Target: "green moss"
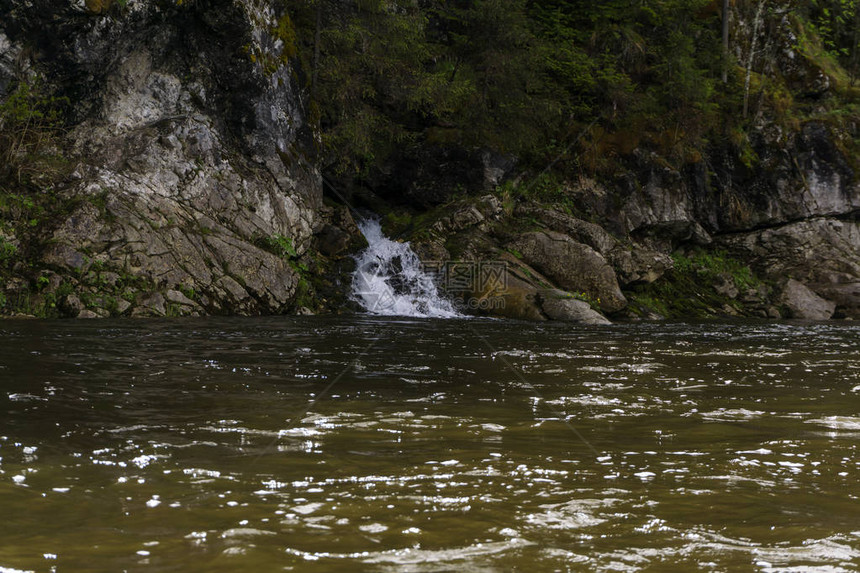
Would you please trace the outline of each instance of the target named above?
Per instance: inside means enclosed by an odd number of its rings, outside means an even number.
[[[522,259],[523,255],[517,250],[513,248],[504,249],[518,259]]]
[[[280,56],[280,60],[282,64],[286,65],[289,59],[297,56],[296,37],[296,32],[292,22],[288,14],[284,13],[281,17],[272,31],[272,35],[276,38],[282,41],[283,45]]]
[[[175,318],[180,317],[183,315],[181,306],[177,303],[167,303],[165,306],[165,316],[169,318]]]
[[[740,293],[763,284],[748,266],[732,257],[722,250],[708,251],[698,249],[690,253],[673,255],[674,268],[666,273],[661,279],[651,284],[635,286],[625,292],[633,312],[642,315],[653,312],[669,318],[706,318],[725,313],[725,308],[729,307],[739,314],[746,312],[742,305],[736,300],[717,292],[715,286],[720,277],[729,276]]]
[[[294,308],[304,307],[313,309],[315,307],[313,294],[314,290],[310,282],[302,276],[297,283],[296,292],[293,301]]]
[[[758,287],[761,282],[752,271],[749,266],[738,260],[733,258],[724,250],[707,251],[698,249],[688,255],[674,254],[673,259],[676,271],[687,275],[694,274],[699,278],[710,280],[714,279],[721,274],[728,274],[734,282],[736,287],[741,290]]]
[[[383,216],[382,225],[383,232],[388,236],[400,236],[406,233],[413,224],[413,214],[407,211],[390,211]]]

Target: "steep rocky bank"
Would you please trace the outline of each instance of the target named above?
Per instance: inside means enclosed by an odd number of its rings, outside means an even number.
[[[631,170],[619,176],[614,185],[587,179],[566,183],[555,203],[546,204],[525,193],[504,193],[455,200],[399,227],[395,216],[390,230],[418,242],[418,252],[429,260],[500,260],[509,266],[508,291],[501,315],[530,319],[560,319],[557,312],[547,310],[545,291],[561,288],[567,298],[582,300],[611,317],[629,318],[743,316],[767,318],[827,319],[860,317],[860,186],[847,158],[833,143],[844,133],[812,120],[790,135],[776,153],[776,143],[762,137],[759,152],[766,165],[752,173],[741,165],[741,175],[730,169],[708,172],[705,158],[681,171],[634,153]],[[469,294],[480,299],[489,295],[477,289]]]
[[[7,308],[39,315],[86,316],[129,315],[134,316],[233,313],[252,314],[284,312],[298,308],[307,289],[301,257],[313,247],[315,233],[323,232],[334,210],[323,204],[320,175],[313,162],[314,136],[307,124],[300,73],[289,60],[291,46],[278,28],[285,16],[264,3],[213,2],[178,5],[157,2],[68,4],[11,2],[0,15],[0,87],[41,83],[42,90],[65,102],[65,122],[50,151],[64,159],[63,173],[50,182],[31,181],[4,192],[7,208],[1,238],[12,254],[3,293]],[[14,206],[23,204],[45,204],[35,214]]]
[[[853,148],[860,129],[854,120],[837,121],[823,112],[790,123],[761,108],[742,145],[717,144],[674,165],[647,145],[600,143],[595,129],[586,136],[613,153],[613,173],[556,178],[551,195],[534,191],[541,178],[508,154],[429,141],[409,148],[379,174],[359,182],[341,177],[329,185],[333,197],[325,197],[307,76],[297,62],[295,39],[287,8],[265,2],[216,0],[189,2],[89,0],[75,4],[7,0],[0,5],[0,101],[23,103],[38,111],[50,105],[62,111],[62,122],[26,146],[33,130],[14,131],[0,203],[0,313],[72,317],[282,313],[345,310],[351,258],[362,242],[346,203],[384,214],[387,232],[410,242],[426,263],[495,262],[506,266],[502,288],[477,282],[450,292],[478,312],[524,319],[602,322],[609,318],[739,316],[823,319],[860,317],[860,188]],[[768,72],[814,103],[838,82],[821,66],[777,42],[783,54]]]

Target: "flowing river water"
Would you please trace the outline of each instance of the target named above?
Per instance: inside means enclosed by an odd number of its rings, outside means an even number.
[[[644,323],[593,327],[484,320],[379,318],[355,316],[68,322],[0,322],[0,571],[420,571],[860,571],[860,326],[846,324],[756,323]]]

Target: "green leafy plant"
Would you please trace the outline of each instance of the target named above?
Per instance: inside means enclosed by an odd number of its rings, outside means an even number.
[[[732,278],[737,288],[742,289],[754,288],[761,284],[760,280],[756,277],[748,265],[731,257],[726,251],[720,250],[712,251],[696,250],[688,256],[677,254],[672,257],[676,271],[686,274],[694,273],[699,274],[706,278],[713,278],[721,274],[727,274]]]
[[[56,139],[62,126],[62,117],[59,110],[69,103],[67,99],[54,97],[46,93],[39,82],[20,81],[0,103],[0,181],[11,180],[19,184],[27,182],[35,178],[44,179],[58,176],[63,172],[64,163],[52,149],[56,144]]]
[[[0,266],[5,266],[15,258],[18,252],[17,247],[13,244],[0,237]]]
[[[260,241],[265,249],[287,260],[295,259],[299,256],[294,246],[292,239],[279,234],[276,234],[269,237],[265,237]]]

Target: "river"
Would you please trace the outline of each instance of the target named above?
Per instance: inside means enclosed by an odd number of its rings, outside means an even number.
[[[0,571],[351,571],[857,571],[860,567],[860,454],[860,326],[850,324],[752,323],[645,323],[592,327],[471,319],[402,319],[353,316],[112,321],[3,321],[0,332]]]

